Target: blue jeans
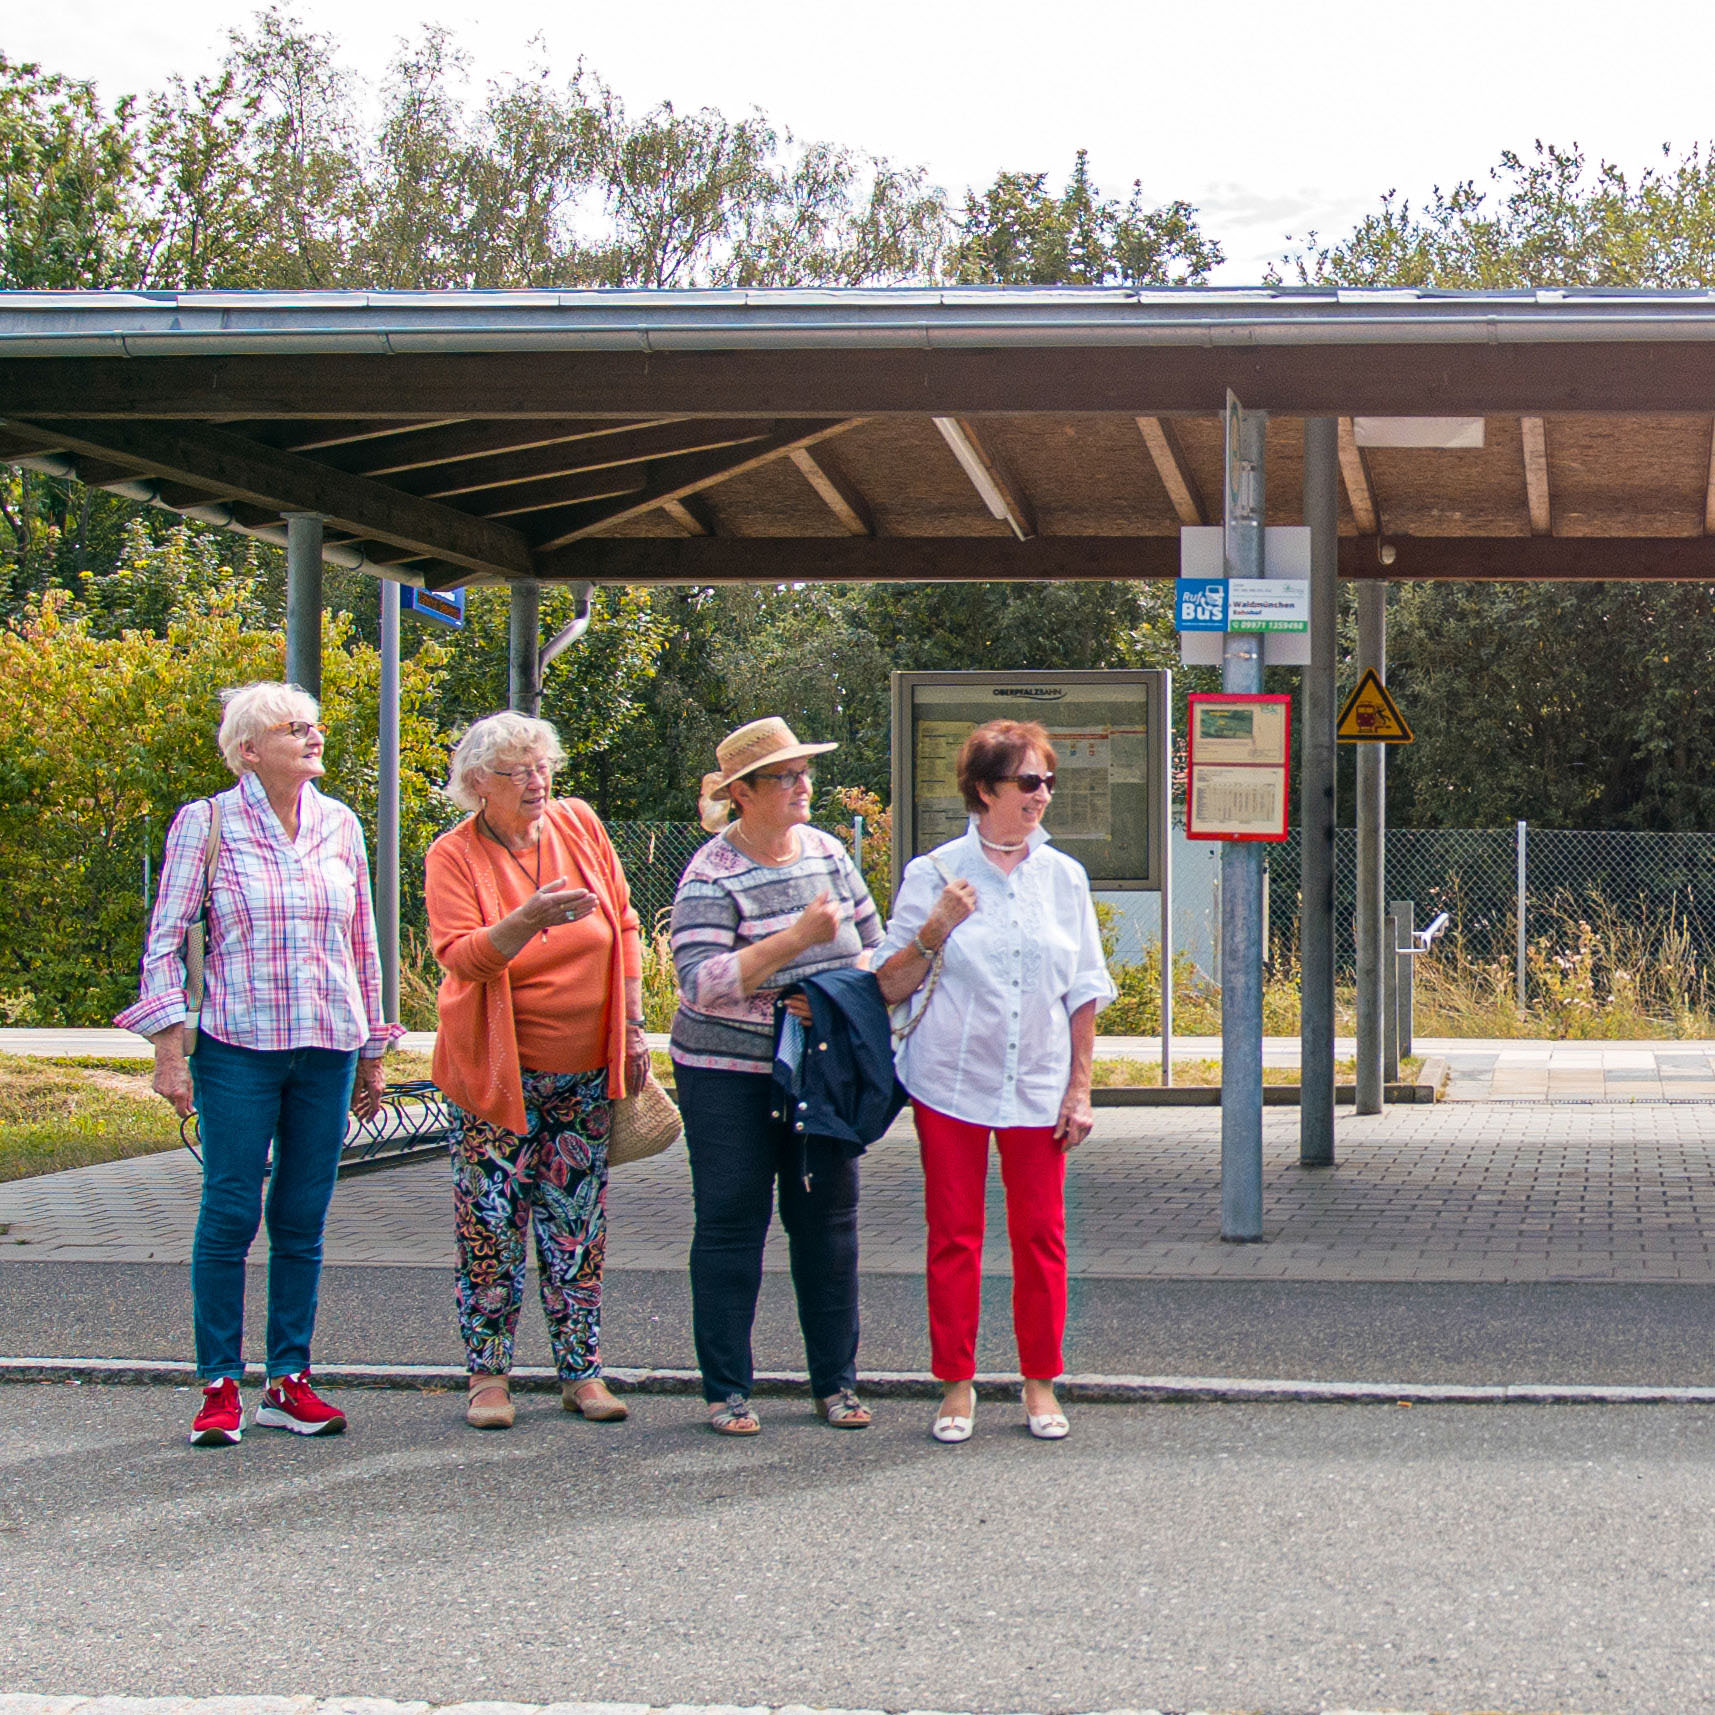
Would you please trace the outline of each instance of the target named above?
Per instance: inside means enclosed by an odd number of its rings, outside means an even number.
[[[270,1141],[275,1147],[265,1212],[269,1239],[267,1370],[271,1379],[306,1369],[317,1308],[325,1217],[332,1197],[355,1073],[357,1052],[306,1047],[282,1051],[253,1050],[227,1044],[204,1032],[190,1061],[204,1166],[203,1191],[192,1251],[192,1286],[197,1368],[203,1382],[241,1376],[246,1257],[264,1213],[262,1191]]]
[[[774,1083],[768,1075],[674,1065],[692,1175],[695,1224],[690,1256],[694,1338],[706,1400],[713,1404],[733,1393],[749,1396],[753,1383],[751,1336],[761,1282],[764,1245],[773,1212],[776,1182],[813,1394],[820,1399],[855,1385],[859,1322],[857,1209],[859,1193],[858,1162],[823,1141],[812,1145],[810,1191],[802,1183],[796,1137],[771,1115]]]

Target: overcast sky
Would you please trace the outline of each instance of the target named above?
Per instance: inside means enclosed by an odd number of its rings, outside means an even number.
[[[667,98],[682,108],[712,103],[733,114],[757,106],[802,137],[840,141],[926,168],[953,193],[1002,169],[1047,170],[1060,182],[1077,147],[1087,147],[1098,186],[1116,194],[1140,177],[1151,200],[1190,199],[1229,256],[1221,284],[1254,282],[1293,234],[1341,235],[1391,187],[1418,198],[1434,184],[1485,176],[1504,148],[1527,152],[1536,138],[1573,143],[1635,170],[1715,134],[1709,69],[1715,14],[1707,4],[1441,0],[1433,5],[1339,0],[1127,0],[992,0],[865,0],[839,7],[806,0],[645,0],[552,6],[493,0],[297,0],[297,16],[335,36],[354,69],[378,77],[398,39],[430,20],[449,26],[473,56],[477,80],[526,65],[533,35],[568,72],[580,56],[636,109]],[[97,82],[108,98],[211,67],[231,26],[247,21],[254,7],[211,0],[65,0],[8,10],[0,51]]]

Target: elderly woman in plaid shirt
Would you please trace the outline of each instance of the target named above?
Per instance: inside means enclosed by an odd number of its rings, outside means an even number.
[[[150,1038],[155,1048],[154,1087],[182,1116],[197,1111],[204,1158],[203,1192],[191,1259],[197,1365],[205,1399],[189,1438],[199,1446],[238,1443],[244,1419],[239,1393],[246,1256],[265,1211],[270,1246],[266,1385],[253,1422],[306,1435],[341,1433],[346,1416],[315,1393],[309,1379],[310,1341],[316,1314],[323,1235],[349,1108],[365,1118],[377,1112],[382,1089],[381,1058],[401,1029],[384,1021],[379,960],[364,838],[355,814],[312,784],[323,772],[324,733],[313,698],[293,684],[257,683],[227,693],[218,744],[238,783],[215,799],[196,799],[181,810],[168,833],[157,901],[144,953],[140,1000],[114,1021]],[[221,811],[209,916],[204,999],[195,1051],[185,1055],[185,938],[201,907],[212,801]],[[262,1191],[271,1142],[274,1160],[264,1212]]]

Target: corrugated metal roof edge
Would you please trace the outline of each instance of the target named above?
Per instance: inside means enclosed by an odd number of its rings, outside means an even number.
[[[1715,292],[1585,290],[1480,292],[1385,289],[1365,291],[1281,287],[1119,290],[997,288],[781,291],[434,293],[199,293],[69,292],[0,293],[0,352],[13,356],[290,354],[592,350],[846,349],[1223,344],[1517,343],[1703,341],[1715,337]]]

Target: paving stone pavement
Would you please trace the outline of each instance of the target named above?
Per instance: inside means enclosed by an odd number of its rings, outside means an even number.
[[[1073,1158],[1067,1184],[1072,1272],[1082,1277],[1384,1281],[1715,1283],[1715,1106],[1439,1103],[1338,1120],[1338,1167],[1310,1172],[1297,1167],[1297,1110],[1265,1110],[1265,1243],[1233,1246],[1219,1242],[1219,1109],[1100,1109],[1097,1133]],[[200,1170],[184,1150],[0,1185],[0,1256],[15,1260],[188,1262]],[[447,1162],[438,1158],[340,1182],[329,1219],[327,1262],[439,1266],[453,1261]],[[691,1230],[689,1172],[682,1148],[615,1173],[609,1193],[609,1269],[683,1269]],[[920,1175],[909,1119],[903,1119],[866,1157],[860,1218],[865,1273],[920,1274],[923,1265]],[[997,1172],[991,1175],[987,1270],[1007,1269]],[[775,1232],[766,1266],[785,1269],[784,1245]]]

